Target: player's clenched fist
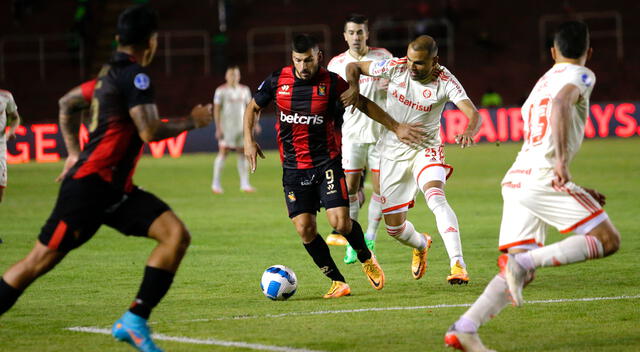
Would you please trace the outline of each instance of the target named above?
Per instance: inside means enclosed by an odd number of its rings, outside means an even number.
[[[203,127],[209,124],[213,119],[212,104],[203,105],[199,104],[193,108],[190,115],[191,118],[194,122],[197,128]]]

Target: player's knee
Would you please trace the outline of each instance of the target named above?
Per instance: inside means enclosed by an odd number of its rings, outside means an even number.
[[[608,219],[589,233],[587,234],[597,238],[601,243],[603,247],[603,255],[606,256],[610,255],[614,253],[620,248],[621,236],[619,232]]]
[[[311,223],[296,223],[295,225],[297,233],[298,233],[305,243],[307,242],[305,241],[312,241],[313,239],[317,234],[317,230],[315,224]]]
[[[428,206],[432,212],[436,210],[441,207],[448,205],[444,190],[436,187],[430,187],[425,192],[425,196]]]
[[[176,250],[181,252],[185,252],[189,246],[191,241],[191,236],[187,228],[181,223],[178,223],[173,225],[167,229],[168,233],[167,240],[166,242],[176,249]]]
[[[620,247],[621,238],[620,234],[617,229],[613,228],[608,231],[604,232],[599,238],[603,246],[603,251],[604,256],[607,256],[617,252]]]

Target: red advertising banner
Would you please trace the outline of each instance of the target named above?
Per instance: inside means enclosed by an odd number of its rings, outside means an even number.
[[[66,156],[66,152],[58,124],[53,123],[21,126],[16,132],[17,138],[7,143],[7,162],[13,164],[33,161],[40,162],[55,162]],[[640,135],[640,102],[623,102],[619,103],[591,104],[590,114],[586,122],[585,138],[603,138],[614,137],[627,138]],[[479,109],[483,122],[475,139],[479,142],[494,142],[521,141],[523,137],[523,121],[520,108],[513,107],[509,108]],[[200,152],[212,152],[218,149],[214,136],[213,124],[208,127],[181,134],[176,137],[147,144],[144,151],[157,159],[167,154],[175,158],[180,157],[183,153]],[[467,117],[458,110],[447,110],[443,112],[441,135],[444,143],[454,143],[454,136],[462,132],[467,124]],[[264,115],[261,124],[263,131],[257,140],[264,149],[276,149],[274,120]],[[80,134],[82,144],[86,143],[89,133],[83,125]]]

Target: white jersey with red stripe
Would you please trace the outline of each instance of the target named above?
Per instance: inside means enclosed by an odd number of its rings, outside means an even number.
[[[555,65],[539,79],[522,108],[522,115],[524,122],[524,143],[511,169],[552,169],[555,163],[554,133],[552,129],[550,117],[552,108],[552,101],[561,89],[570,83],[579,89],[580,95],[578,102],[571,107],[571,115],[566,137],[567,141],[567,153],[568,161],[571,161],[580,148],[584,135],[585,122],[588,115],[589,101],[596,79],[594,73],[589,69],[583,66],[565,63]]]
[[[213,100],[214,104],[221,105],[220,115],[222,128],[224,135],[233,135],[242,133],[243,126],[243,116],[247,105],[251,99],[251,92],[248,86],[239,84],[234,87],[228,84],[223,84],[216,89]]]
[[[6,158],[6,141],[5,132],[7,125],[7,113],[13,113],[17,111],[17,106],[10,91],[0,90],[0,159],[3,160]]]
[[[399,141],[395,134],[389,131],[384,131],[379,146],[382,157],[394,160],[403,160],[414,158],[418,153],[426,148],[438,148],[442,143],[440,136],[440,119],[446,103],[450,101],[456,104],[461,101],[468,98],[464,89],[457,79],[449,70],[442,66],[442,72],[436,79],[426,83],[419,82],[411,79],[406,57],[374,61],[370,65],[368,75],[389,79],[389,86],[387,96],[386,111],[397,121],[403,123],[419,123],[426,128],[427,134],[423,142],[419,147],[413,148]]]
[[[343,116],[342,135],[343,143],[374,143],[378,141],[384,126],[373,120],[357,109],[352,113],[351,108],[347,108]],[[353,62],[383,60],[391,58],[392,54],[384,48],[369,47],[367,53],[359,58],[354,57],[348,50],[343,53],[332,58],[327,67],[328,70],[337,74],[346,80],[346,66]],[[359,81],[360,93],[377,104],[382,107],[385,105],[388,80],[377,77],[371,77],[362,75]]]

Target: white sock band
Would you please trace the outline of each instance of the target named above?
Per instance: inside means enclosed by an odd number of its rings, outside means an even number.
[[[382,218],[382,204],[380,201],[380,194],[372,193],[368,208],[368,224],[365,236],[366,240],[375,240],[377,236],[377,230],[380,222]]]
[[[408,246],[421,250],[426,247],[426,241],[424,236],[416,231],[413,225],[410,221],[406,220],[402,225],[397,226],[393,226],[387,225],[386,228],[388,234],[393,237],[400,242]]]

